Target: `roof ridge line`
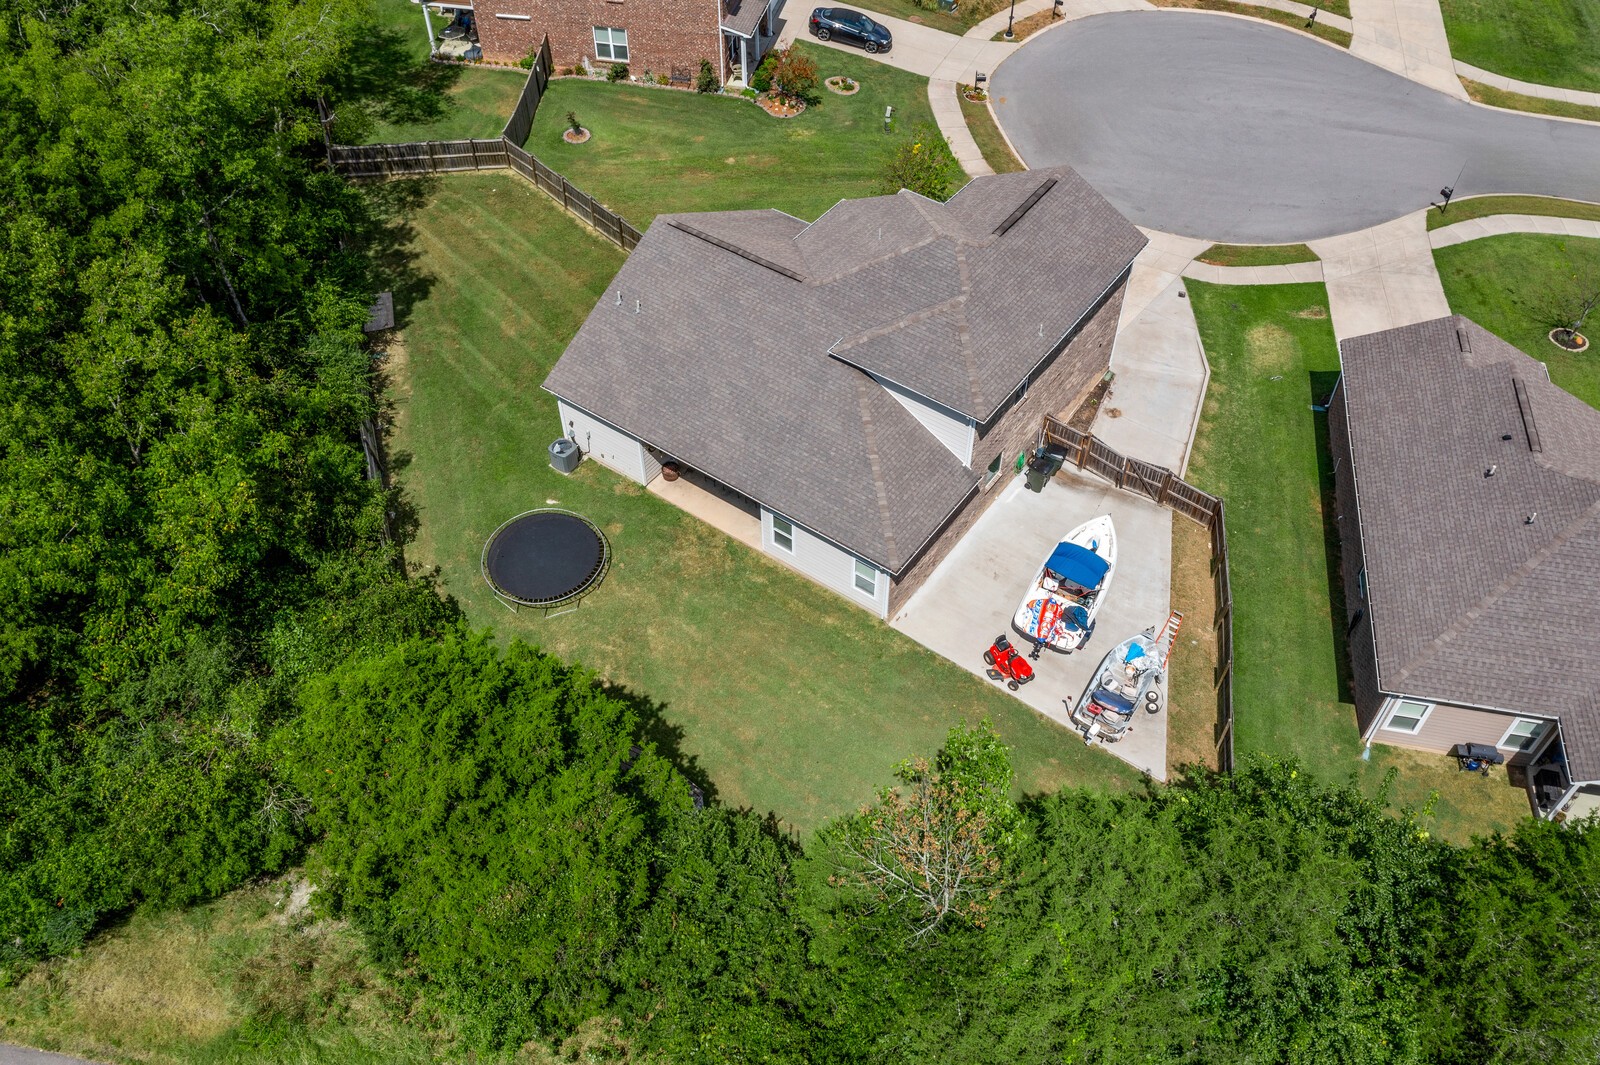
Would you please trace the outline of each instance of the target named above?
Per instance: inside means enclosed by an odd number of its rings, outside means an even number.
[[[819,286],[835,283],[871,267],[927,246],[940,240],[955,239],[935,230],[933,235],[925,239],[885,253],[835,274],[812,279],[810,283]],[[799,240],[799,235],[792,239]]]
[[[1568,542],[1600,514],[1600,500],[1596,500],[1533,555],[1492,589],[1475,605],[1458,615],[1456,622],[1430,641],[1400,671],[1392,683],[1397,686],[1402,684],[1445,646],[1459,636],[1469,624],[1474,622],[1530,575],[1556,550]]]
[[[968,293],[964,293],[917,309],[891,322],[881,324],[840,338],[828,350],[828,354],[838,357],[839,352],[900,330],[910,325],[921,323],[937,316],[943,312],[961,307],[968,300]]]
[[[880,521],[888,556],[887,562],[897,572],[901,563],[900,555],[890,517],[889,504],[881,466],[876,429],[869,406],[865,372],[856,377],[858,404],[867,445],[866,452],[871,470]]]

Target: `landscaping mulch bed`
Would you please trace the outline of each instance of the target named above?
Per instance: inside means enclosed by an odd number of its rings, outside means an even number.
[[[563,139],[566,143],[575,145],[585,143],[591,139],[592,133],[587,129],[582,129],[575,132],[569,129],[562,134]]]
[[[768,93],[759,95],[756,99],[757,104],[768,114],[777,118],[791,118],[796,117],[807,109],[804,101],[790,100]]]
[[[1112,387],[1113,381],[1110,374],[1105,374],[1102,378],[1082,401],[1068,420],[1068,425],[1072,428],[1085,432],[1089,431],[1104,399]]]
[[[830,91],[843,96],[851,96],[860,91],[860,83],[852,79],[840,76],[826,79],[825,84]]]

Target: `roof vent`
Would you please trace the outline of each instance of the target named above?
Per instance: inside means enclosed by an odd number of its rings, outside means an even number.
[[[798,273],[761,256],[743,249],[681,221],[673,220],[668,223],[670,227],[713,245],[774,272],[797,281],[804,282],[804,277]]]
[[[1493,477],[1497,471],[1497,465],[1491,464],[1486,470],[1484,476],[1486,477]]]
[[[1529,513],[1524,520],[1524,524],[1529,525],[1535,524],[1537,517],[1537,512]]]
[[[993,235],[1002,236],[1011,228],[1041,199],[1057,184],[1057,179],[1051,178],[1042,184],[1017,208],[993,230]]]
[[[1472,349],[1467,333],[1463,328],[1457,327],[1456,332],[1459,350],[1464,353],[1471,353]]]
[[[1521,377],[1513,374],[1513,386],[1528,443],[1529,451],[1537,453],[1542,452],[1542,444],[1534,416],[1531,397]]]

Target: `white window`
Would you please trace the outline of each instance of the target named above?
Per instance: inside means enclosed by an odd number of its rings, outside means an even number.
[[[997,454],[993,460],[988,466],[985,474],[984,487],[986,488],[990,485],[999,477],[1001,470],[1002,458],[1002,454]]]
[[[629,54],[626,29],[620,28],[593,27],[597,60],[617,62],[628,62]]]
[[[1383,726],[1385,730],[1414,734],[1418,733],[1433,707],[1432,704],[1396,698],[1392,703],[1386,720]]]
[[[871,564],[858,559],[854,564],[854,584],[856,589],[869,596],[876,598],[878,589],[879,570]]]
[[[1521,751],[1526,751],[1532,748],[1544,734],[1548,722],[1536,719],[1519,718],[1511,726],[1498,743],[1497,747]]]
[[[1357,574],[1358,595],[1363,599],[1367,599],[1368,595],[1367,573],[1364,567]]]
[[[794,553],[794,529],[792,523],[774,514],[772,519],[773,537],[773,542],[775,546],[789,553]]]

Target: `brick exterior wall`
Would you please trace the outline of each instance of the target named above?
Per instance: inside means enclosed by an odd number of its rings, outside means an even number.
[[[984,471],[997,453],[1001,458],[1001,474],[986,491],[981,489],[947,521],[946,525],[890,585],[889,615],[892,619],[997,497],[1013,470],[1017,454],[1037,446],[1045,414],[1057,414],[1075,407],[1107,371],[1127,282],[1126,272],[1088,318],[1032,376],[1026,396],[1012,401],[979,430],[973,449],[973,468]]]
[[[626,29],[631,74],[670,74],[675,66],[687,71],[691,78],[697,76],[702,58],[722,74],[720,0],[474,0],[479,43],[487,60],[517,62],[535,50],[546,33],[550,40],[552,60],[558,70],[580,62],[605,70],[611,61],[596,59],[593,29],[599,27]],[[529,15],[528,20],[496,18],[496,14]]]
[[[1370,616],[1366,612],[1367,604],[1361,595],[1359,577],[1363,555],[1346,412],[1344,385],[1342,379],[1335,389],[1328,410],[1329,443],[1333,466],[1335,521],[1339,537],[1341,584],[1344,600],[1351,687],[1360,734],[1365,734],[1381,710],[1385,698],[1378,686],[1375,640]]]

